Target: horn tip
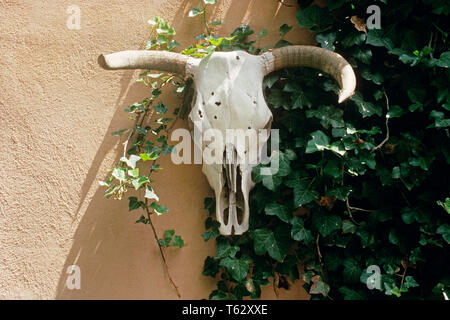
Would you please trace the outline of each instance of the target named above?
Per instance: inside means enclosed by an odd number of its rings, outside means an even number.
[[[106,59],[104,55],[102,54],[101,53],[98,57],[98,63],[100,67],[106,70],[110,70],[111,69],[108,65],[106,61]]]
[[[342,103],[343,102],[349,98],[354,95],[355,92],[353,90],[351,91],[344,91],[346,90],[339,92],[339,96],[338,103]]]

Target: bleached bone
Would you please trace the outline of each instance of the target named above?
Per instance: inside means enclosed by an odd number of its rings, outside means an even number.
[[[149,69],[176,73],[193,78],[196,92],[196,96],[189,117],[191,124],[204,133],[209,129],[214,129],[221,133],[220,137],[227,137],[227,131],[231,129],[236,130],[271,130],[272,114],[263,96],[263,79],[265,75],[282,68],[302,66],[316,68],[333,76],[340,86],[339,104],[354,94],[356,80],[352,67],[343,57],[338,54],[322,48],[310,46],[290,46],[276,49],[258,56],[252,55],[243,51],[217,52],[202,60],[175,53],[160,51],[125,51],[99,56],[99,64],[105,69]],[[235,140],[224,138],[218,150],[222,163],[203,163],[202,170],[215,192],[216,202],[216,218],[220,223],[220,233],[226,235],[240,235],[249,229],[249,193],[255,185],[251,178],[252,169],[257,163],[249,161],[250,148],[255,146],[251,141],[239,143]],[[203,142],[203,134],[194,138],[195,145],[204,152],[208,145]],[[259,158],[263,146],[267,139],[268,133],[265,140],[258,139],[256,147]]]

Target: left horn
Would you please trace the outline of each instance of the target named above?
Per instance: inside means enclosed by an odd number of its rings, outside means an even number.
[[[266,75],[276,70],[289,67],[309,67],[321,70],[331,75],[339,84],[341,88],[339,95],[339,103],[340,103],[352,96],[356,86],[356,78],[353,70],[350,64],[340,55],[332,51],[317,47],[297,45],[298,46],[291,46],[275,49],[271,52],[267,52],[260,56],[263,62],[264,74]]]
[[[186,74],[186,65],[189,58],[188,56],[177,53],[162,51],[131,50],[130,50],[128,51],[123,51],[105,55],[100,55],[98,58],[98,62],[101,67],[106,70],[127,69],[143,69],[163,71],[172,73],[176,73],[185,76]]]

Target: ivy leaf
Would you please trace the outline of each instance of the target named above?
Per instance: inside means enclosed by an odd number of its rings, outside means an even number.
[[[444,202],[442,201],[437,201],[437,204],[443,208],[444,208],[445,211],[449,214],[450,214],[450,198],[446,198]]]
[[[290,108],[290,102],[286,94],[283,93],[280,89],[274,88],[273,88],[270,93],[268,97],[267,102],[275,108],[283,107],[284,109],[289,110]]]
[[[353,57],[354,57],[360,61],[365,64],[370,64],[371,62],[372,56],[372,52],[371,50],[367,48],[368,49],[357,49],[353,55]]]
[[[144,197],[148,199],[153,199],[157,201],[159,201],[159,198],[154,191],[149,185],[146,189],[145,194],[145,196]]]
[[[348,258],[344,260],[343,265],[344,266],[343,275],[344,281],[347,283],[358,283],[359,280],[362,273],[362,270],[358,265],[357,261],[352,258]]]
[[[147,218],[145,218],[142,214],[141,217],[137,220],[135,222],[136,224],[139,223],[147,224],[149,222]]]
[[[272,202],[265,206],[265,212],[267,215],[276,216],[281,220],[285,222],[289,222],[291,215],[290,211],[288,207],[279,203],[275,201]]]
[[[442,53],[437,63],[436,64],[437,66],[445,68],[449,68],[450,66],[450,51],[445,51],[447,52]]]
[[[375,114],[381,117],[382,111],[381,107],[363,99],[363,96],[358,92],[349,99],[356,103],[360,113],[362,114],[363,118],[371,116]]]
[[[367,36],[366,43],[375,46],[380,47],[384,47],[389,50],[392,50],[394,47],[394,43],[392,39],[391,40],[390,35],[386,34],[384,30],[380,29],[369,29]]]
[[[303,205],[307,204],[313,201],[318,200],[319,196],[318,192],[314,190],[311,189],[311,184],[309,181],[303,180],[298,180],[294,185],[293,189],[294,197],[294,207],[296,208]]]
[[[401,117],[405,112],[400,106],[396,105],[392,105],[389,110],[389,111],[386,115],[387,118],[392,118]]]
[[[357,228],[357,227],[354,223],[349,220],[343,220],[342,225],[342,229],[343,233],[349,233],[354,234],[356,232]]]
[[[326,214],[318,212],[317,212],[313,215],[312,222],[313,226],[317,229],[320,234],[325,237],[329,235],[335,231],[341,229],[342,227],[342,220],[339,216],[331,214]]]
[[[120,158],[120,161],[124,162],[130,167],[133,169],[137,168],[136,167],[137,162],[142,158],[136,155],[130,155],[130,157],[129,158],[123,157]]]
[[[293,217],[291,221],[292,227],[291,232],[291,236],[294,240],[298,241],[302,241],[306,244],[308,244],[312,243],[313,239],[313,237],[311,231],[305,228],[304,224],[304,220],[301,218],[296,216],[294,217]]]
[[[168,109],[169,108],[160,101],[157,105],[154,106],[154,108],[157,113],[162,115],[166,113]]]
[[[236,254],[236,253],[240,251],[240,247],[232,245],[230,243],[228,239],[225,240],[217,242],[217,250],[216,254],[215,259],[219,259],[227,257],[234,258]]]
[[[145,184],[150,182],[150,181],[147,176],[140,176],[139,178],[135,179],[132,180],[132,184],[135,189],[137,190]]]
[[[275,44],[274,48],[279,48],[288,46],[292,45],[292,43],[286,40],[282,39],[280,40]]]
[[[319,42],[322,48],[332,51],[336,51],[335,50],[334,42],[336,41],[336,37],[337,37],[335,32],[331,32],[329,33],[321,33],[317,35],[316,35],[315,39]]]
[[[262,182],[263,185],[268,189],[274,191],[282,182],[282,176],[287,176],[290,172],[289,161],[281,154],[277,153],[272,155],[271,159],[274,163],[278,162],[278,168],[265,167],[262,165],[255,166],[252,171],[252,180],[256,183]]]
[[[335,159],[328,160],[326,165],[323,169],[323,173],[335,179],[340,178],[342,174],[341,163]]]
[[[366,230],[357,230],[356,235],[360,238],[362,247],[365,248],[370,247],[374,242],[374,235]]]
[[[137,197],[129,197],[129,211],[135,210],[139,208],[140,208],[143,203],[140,201],[138,201]]]
[[[316,5],[313,5],[305,9],[300,10],[296,15],[298,22],[300,26],[306,28],[310,28],[314,27],[318,25],[324,26],[330,23],[332,19],[327,8],[321,8]]]
[[[269,89],[272,88],[273,84],[277,82],[278,81],[280,77],[279,73],[275,72],[271,73],[265,77],[263,82],[265,86],[267,86]]]
[[[166,206],[162,206],[155,202],[154,202],[150,204],[150,207],[158,214],[156,215],[161,215],[169,212],[168,208]]]
[[[190,17],[194,17],[204,12],[198,7],[195,7],[189,11],[188,16]]]
[[[129,170],[128,171],[128,175],[133,178],[137,178],[139,175],[139,168],[135,168],[137,169]]]
[[[225,267],[230,274],[235,280],[239,282],[243,280],[247,276],[249,269],[249,264],[247,260],[240,258],[242,259],[227,257],[220,261],[219,265]]]
[[[403,285],[407,288],[409,288],[418,287],[419,285],[416,281],[412,276],[407,276],[406,275],[405,280]]]
[[[392,228],[389,234],[388,238],[390,243],[391,243],[398,246],[400,245],[400,236],[397,230]]]
[[[329,285],[321,280],[319,280],[311,286],[311,288],[309,292],[311,294],[321,294],[325,297],[328,296],[330,289]]]
[[[266,228],[253,230],[254,248],[256,255],[262,255],[268,252],[269,256],[276,260],[281,262],[286,255],[289,249],[290,244],[289,241],[289,232],[286,228],[282,227],[278,227],[274,232]]]
[[[282,37],[292,29],[294,27],[287,25],[289,24],[284,24],[280,26],[279,31],[280,37]]]
[[[328,146],[330,142],[329,138],[326,134],[319,130],[316,131],[310,134],[312,138],[312,139],[308,141],[305,153],[313,153],[319,151],[325,150]]]
[[[353,46],[358,46],[362,44],[365,40],[366,39],[366,35],[365,33],[357,32],[352,32],[345,36],[343,40],[342,41],[342,45],[345,49],[346,48]]]
[[[174,235],[173,242],[172,241],[171,246],[181,248],[185,245],[184,241],[181,236],[177,235],[175,237]]]
[[[422,110],[423,106],[423,103],[426,95],[426,91],[424,89],[420,88],[411,88],[407,90],[407,94],[410,100],[413,104],[409,106],[409,111],[413,112],[417,110]]]
[[[115,167],[112,172],[112,176],[120,181],[122,181],[126,180],[127,169],[125,168],[119,167]]]
[[[219,262],[213,258],[208,256],[205,260],[202,274],[206,276],[208,276],[215,277],[216,275],[219,271]]]
[[[316,109],[307,110],[305,115],[309,118],[314,117],[321,120],[321,125],[326,128],[330,128],[330,124],[333,128],[337,128],[346,127],[343,118],[343,111],[340,109],[333,106],[321,106]]]
[[[254,37],[257,39],[260,39],[266,36],[267,36],[268,32],[267,29],[262,29],[258,35]]]
[[[341,186],[343,187],[339,187],[332,189],[331,189],[325,194],[328,196],[333,196],[340,200],[344,201],[348,197],[352,190],[350,186]]]
[[[162,239],[158,239],[158,243],[163,247],[168,247],[175,233],[175,231],[173,230],[165,230],[164,234],[164,238]]]
[[[447,243],[450,243],[450,225],[448,224],[443,224],[437,228],[436,233],[442,235],[442,236]]]

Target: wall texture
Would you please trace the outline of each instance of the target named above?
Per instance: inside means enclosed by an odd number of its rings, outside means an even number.
[[[0,0],[0,294],[1,299],[173,299],[177,296],[168,281],[149,226],[134,223],[139,214],[128,213],[127,201],[105,200],[98,182],[120,157],[121,141],[110,133],[131,125],[122,109],[146,96],[145,88],[134,81],[138,72],[128,71],[107,72],[97,66],[97,54],[127,49],[141,49],[150,35],[146,21],[156,15],[166,18],[177,30],[176,40],[184,46],[192,43],[193,37],[202,32],[199,18],[187,18],[187,12],[199,2],[194,0],[148,0],[144,1],[96,0],[45,1],[41,0]],[[154,220],[160,235],[165,229],[174,227],[184,238],[187,245],[182,249],[167,249],[166,253],[171,273],[180,290],[183,299],[204,299],[215,286],[215,280],[201,275],[204,258],[215,251],[213,241],[205,243],[200,235],[204,230],[205,212],[202,207],[204,197],[213,194],[201,172],[200,165],[173,165],[168,158],[162,160],[163,171],[157,175],[155,188],[164,204],[170,208],[170,213]],[[210,8],[211,18],[224,21],[219,31],[227,35],[242,23],[249,23],[254,30],[268,29],[269,35],[261,45],[274,44],[278,39],[278,28],[283,22],[294,26],[287,39],[298,44],[312,43],[312,36],[298,27],[295,17],[297,10],[296,1],[286,0],[292,7],[283,6],[275,0],[219,0],[219,5]],[[65,285],[67,266],[77,264],[81,269],[81,290],[68,290]],[[70,30],[66,27],[67,9],[73,3],[81,8],[81,30]],[[290,291],[280,290],[280,298],[304,299],[309,298],[298,280]],[[162,98],[168,105],[177,106],[180,101],[170,94]],[[263,291],[263,298],[276,298],[270,285]],[[186,123],[179,122],[178,126],[188,127]]]

